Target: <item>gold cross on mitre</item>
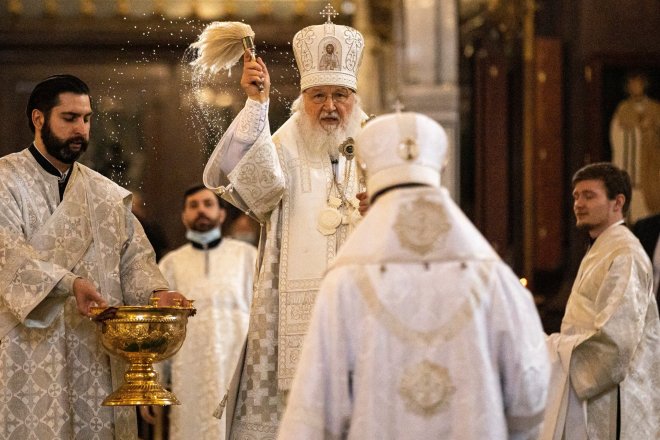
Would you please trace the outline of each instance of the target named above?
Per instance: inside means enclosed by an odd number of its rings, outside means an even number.
[[[402,159],[410,161],[417,158],[419,154],[419,148],[417,143],[415,139],[410,137],[406,137],[408,138],[403,139],[399,146],[399,154]]]
[[[329,2],[325,7],[319,14],[326,17],[327,20],[326,23],[332,23],[332,19],[337,16],[339,15],[334,8]]]

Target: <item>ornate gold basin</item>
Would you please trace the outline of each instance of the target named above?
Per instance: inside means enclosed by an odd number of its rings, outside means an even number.
[[[98,324],[97,333],[104,348],[112,355],[121,357],[128,361],[129,367],[124,376],[125,382],[102,402],[103,406],[162,405],[180,404],[175,395],[164,388],[158,381],[158,374],[153,368],[153,363],[167,359],[178,351],[185,338],[188,317],[194,315],[195,309],[191,306],[158,307],[153,305],[150,306],[124,306],[104,308],[93,307],[91,311]]]

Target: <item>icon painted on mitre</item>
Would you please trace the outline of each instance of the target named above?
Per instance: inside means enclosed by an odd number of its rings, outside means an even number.
[[[323,44],[322,42],[321,47],[322,53],[319,60],[319,70],[340,70],[340,64],[339,57],[336,45],[328,42],[329,43]]]

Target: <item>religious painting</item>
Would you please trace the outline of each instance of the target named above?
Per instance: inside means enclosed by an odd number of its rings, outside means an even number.
[[[341,45],[339,41],[334,38],[327,38],[322,40],[319,46],[319,70],[341,70]]]

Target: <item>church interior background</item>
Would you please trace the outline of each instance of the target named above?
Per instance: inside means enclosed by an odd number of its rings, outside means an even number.
[[[245,101],[239,86],[240,65],[202,84],[195,81],[186,62],[186,49],[211,20],[244,21],[254,28],[258,53],[268,64],[272,80],[270,123],[273,131],[288,117],[288,107],[300,91],[290,40],[300,28],[325,20],[318,14],[329,2],[340,13],[333,21],[352,25],[364,34],[367,48],[360,73],[359,90],[366,111],[375,115],[391,111],[399,103],[407,110],[425,113],[439,121],[448,132],[450,143],[449,162],[442,179],[462,208],[534,293],[547,331],[557,330],[572,280],[587,243],[573,225],[570,176],[585,163],[610,159],[609,123],[617,103],[624,99],[623,79],[630,70],[641,69],[650,79],[649,96],[660,99],[660,3],[654,0],[308,0],[0,0],[0,155],[22,150],[32,140],[23,112],[30,91],[39,80],[54,73],[72,73],[84,79],[92,89],[95,111],[90,148],[83,161],[131,190],[141,192],[149,218],[163,227],[172,250],[185,240],[180,215],[182,192],[200,181],[203,167],[216,141]]]

